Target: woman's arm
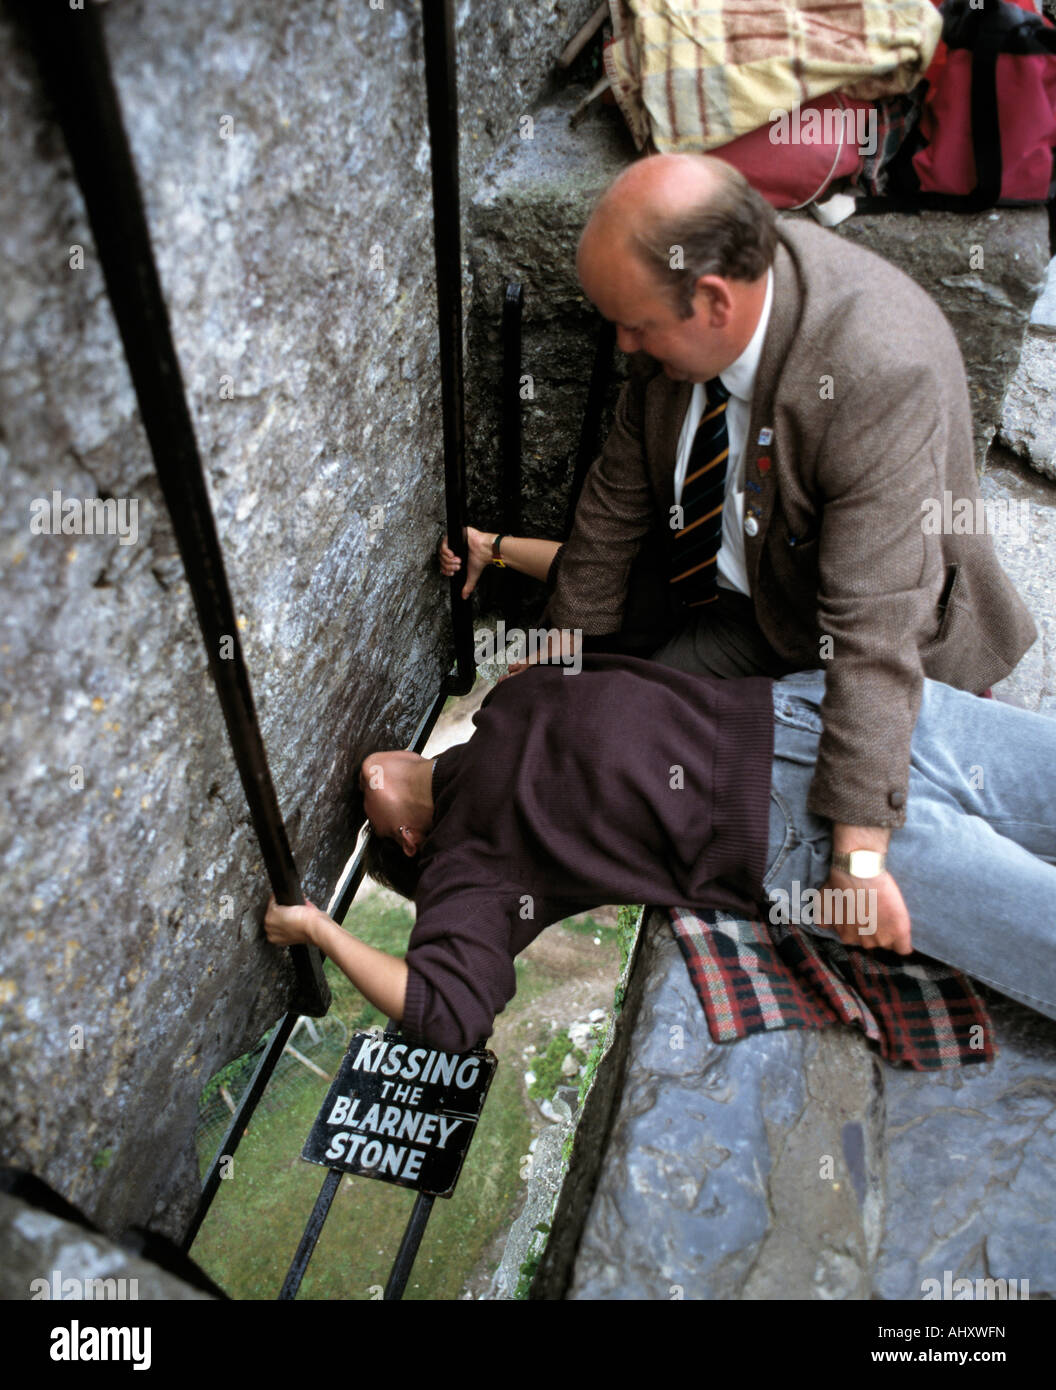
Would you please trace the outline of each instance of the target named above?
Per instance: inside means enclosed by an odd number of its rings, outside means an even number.
[[[277,905],[272,895],[263,921],[269,941],[276,945],[313,944],[335,963],[368,1001],[394,1021],[401,1022],[404,1012],[408,968],[405,961],[368,945],[342,929],[335,921],[309,902],[305,906],[285,907]]]
[[[500,558],[511,568],[545,583],[555,555],[560,548],[558,541],[502,535]],[[482,532],[467,526],[468,566],[467,580],[461,595],[466,599],[475,587],[481,572],[493,560],[493,545],[498,533]],[[460,561],[448,545],[446,535],[440,546],[439,555],[441,571],[446,577],[455,574],[460,567]]]

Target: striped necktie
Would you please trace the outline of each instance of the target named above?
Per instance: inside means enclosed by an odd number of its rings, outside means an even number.
[[[682,526],[674,535],[672,555],[671,584],[676,603],[683,607],[695,607],[714,602],[717,596],[717,557],[722,538],[722,517],[729,451],[726,406],[730,392],[716,376],[706,383],[706,405],[694,437],[681,494]]]

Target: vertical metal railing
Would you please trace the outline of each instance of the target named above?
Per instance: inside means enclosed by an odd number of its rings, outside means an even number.
[[[567,539],[573,528],[577,503],[587,473],[598,451],[601,419],[612,371],[612,362],[616,339],[616,325],[599,317],[598,334],[581,433],[566,512],[563,536]]]
[[[517,536],[523,535],[522,490],[522,422],[521,407],[523,286],[512,282],[506,285],[501,326],[502,352],[502,383],[501,484],[503,509],[501,523],[504,533]],[[508,569],[503,576],[503,615],[508,627],[520,624],[523,593],[520,574]]]
[[[430,141],[442,402],[447,536],[463,565],[449,580],[457,673],[448,682],[448,694],[467,694],[475,679],[471,602],[460,597],[467,568],[466,525],[466,474],[464,404],[461,231],[456,63],[452,0],[423,0],[422,10],[427,106]]]

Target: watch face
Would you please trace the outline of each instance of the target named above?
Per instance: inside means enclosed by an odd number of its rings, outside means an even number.
[[[852,877],[867,878],[878,876],[883,870],[883,857],[879,852],[866,850],[851,851],[848,857],[848,871]]]

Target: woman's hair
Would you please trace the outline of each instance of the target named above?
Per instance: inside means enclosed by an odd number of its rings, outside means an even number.
[[[421,870],[419,856],[407,856],[399,844],[393,840],[380,837],[372,831],[367,840],[364,855],[365,870],[376,882],[411,900],[415,897]]]

